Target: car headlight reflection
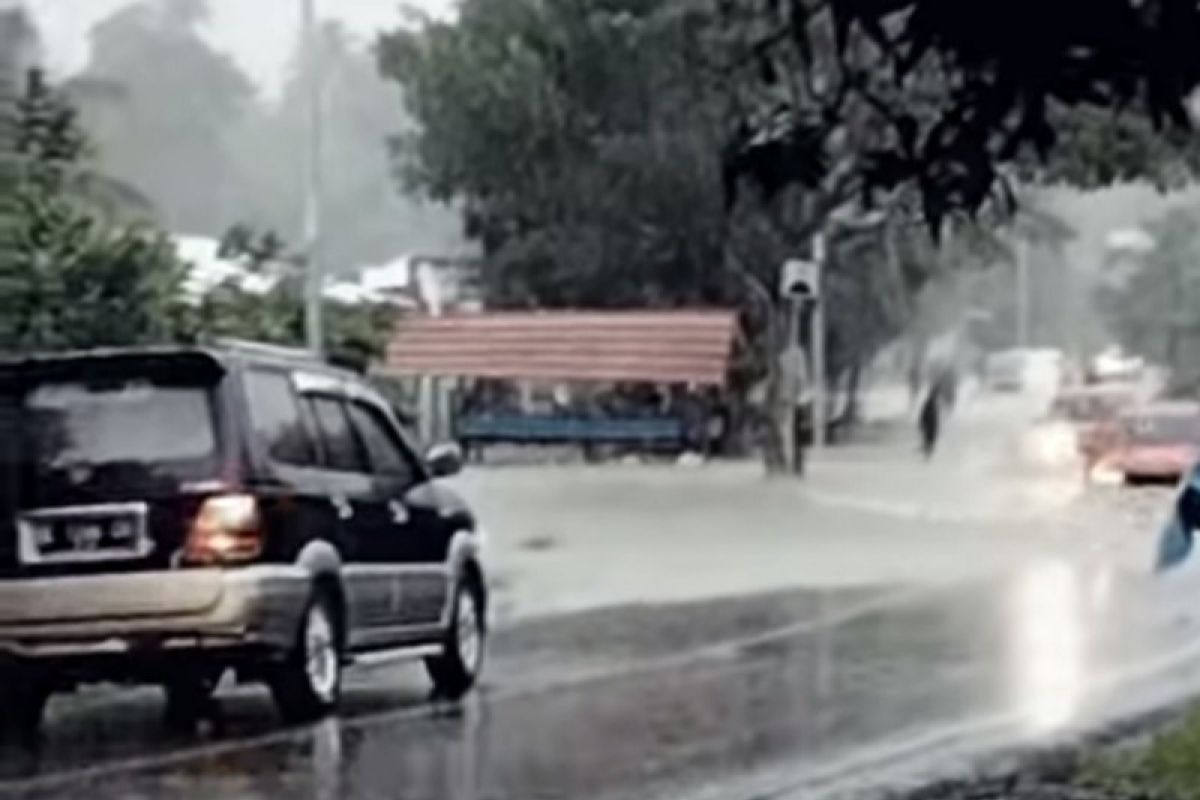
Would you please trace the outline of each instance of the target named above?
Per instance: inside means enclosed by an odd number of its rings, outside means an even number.
[[[1040,462],[1048,464],[1059,464],[1068,463],[1077,456],[1077,439],[1073,430],[1065,426],[1054,425],[1042,427],[1034,430],[1028,441],[1031,455]]]

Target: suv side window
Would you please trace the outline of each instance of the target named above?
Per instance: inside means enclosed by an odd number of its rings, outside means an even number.
[[[253,431],[271,460],[283,464],[298,466],[314,466],[317,462],[316,446],[288,375],[282,372],[253,368],[245,372],[245,386]]]
[[[344,401],[336,397],[321,395],[313,395],[308,398],[324,443],[328,467],[334,470],[361,473],[366,473],[370,471],[347,414]]]
[[[391,425],[375,407],[359,402],[351,402],[348,406],[352,422],[368,453],[374,473],[397,479],[407,486],[412,484],[415,478],[414,461],[411,454],[407,452]]]

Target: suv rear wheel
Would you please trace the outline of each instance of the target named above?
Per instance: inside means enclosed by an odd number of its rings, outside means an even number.
[[[487,630],[483,591],[478,579],[469,575],[459,582],[452,607],[451,623],[445,634],[442,655],[426,659],[426,667],[434,686],[435,694],[442,699],[456,700],[462,697],[475,685],[483,666]]]
[[[330,591],[319,587],[315,591],[302,619],[296,642],[284,663],[278,666],[269,677],[269,684],[277,707],[283,719],[293,722],[311,721],[329,713],[337,704],[340,696],[342,677],[342,622],[339,605]]]
[[[0,717],[0,738],[12,739],[21,744],[33,744],[38,740],[47,704],[54,690],[53,680],[20,668],[13,668],[0,672],[0,705],[5,711]]]
[[[164,683],[166,702],[164,713],[164,722],[169,730],[184,732],[190,732],[201,719],[219,717],[219,708],[214,696],[222,675],[222,669],[197,669],[173,677]]]

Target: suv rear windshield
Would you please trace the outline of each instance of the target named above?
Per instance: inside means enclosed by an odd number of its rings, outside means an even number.
[[[147,467],[154,471],[189,477],[214,461],[216,441],[209,390],[202,386],[166,385],[134,380],[97,383],[67,382],[44,383],[31,388],[25,395],[19,411],[24,435],[24,461],[32,460],[40,472],[111,466]]]

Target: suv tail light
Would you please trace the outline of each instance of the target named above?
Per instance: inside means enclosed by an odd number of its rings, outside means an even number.
[[[215,565],[245,562],[257,558],[263,552],[263,533],[257,501],[253,496],[241,494],[215,495],[204,500],[193,522],[186,541],[184,559],[186,563],[197,565]]]

